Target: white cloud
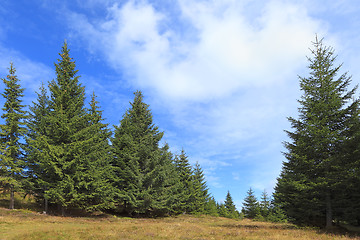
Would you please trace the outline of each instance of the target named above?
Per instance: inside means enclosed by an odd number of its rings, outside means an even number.
[[[79,14],[73,13],[71,22],[77,22],[72,27],[83,37],[90,41],[92,49],[97,49],[103,53],[114,68],[127,72],[134,84],[139,87],[153,89],[166,98],[178,99],[203,100],[223,97],[233,93],[245,86],[266,86],[282,80],[285,75],[298,67],[309,45],[315,34],[323,32],[319,27],[319,23],[308,16],[304,7],[277,1],[270,2],[260,11],[261,15],[251,23],[241,14],[247,9],[233,1],[197,1],[187,0],[179,2],[182,20],[190,24],[189,29],[197,29],[189,31],[185,30],[178,32],[166,24],[171,16],[156,10],[150,3],[130,1],[120,7],[116,5],[108,9],[108,19],[97,24],[92,24],[90,20]],[[195,34],[191,38],[186,34]]]
[[[287,126],[286,117],[291,113],[296,112],[296,100],[298,93],[297,75],[300,67],[304,66],[310,45],[316,33],[321,36],[326,35],[327,27],[324,23],[309,16],[306,5],[289,1],[263,1],[254,7],[251,1],[236,1],[232,0],[212,1],[178,0],[174,7],[177,11],[165,11],[146,1],[130,1],[120,6],[115,4],[110,8],[106,19],[92,19],[74,12],[68,12],[69,21],[75,37],[83,39],[93,52],[101,53],[112,67],[122,73],[134,88],[146,89],[153,97],[158,99],[155,107],[168,113],[175,129],[167,142],[177,145],[176,149],[184,148],[193,159],[200,159],[210,184],[215,187],[223,186],[215,168],[237,168],[248,159],[257,160],[259,164],[271,162],[253,173],[254,180],[249,180],[249,184],[268,188],[268,183],[274,180],[282,159],[278,143],[284,140],[283,128]],[[267,170],[270,174],[258,174]],[[258,149],[265,149],[260,155]],[[262,158],[251,157],[257,154]]]

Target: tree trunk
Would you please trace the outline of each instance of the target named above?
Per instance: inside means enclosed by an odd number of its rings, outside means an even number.
[[[44,214],[47,214],[48,212],[48,200],[46,197],[44,200],[44,206],[45,204],[44,209]]]
[[[326,229],[328,229],[332,228],[332,222],[333,218],[332,214],[332,210],[330,194],[329,192],[327,193],[326,194]]]
[[[9,209],[14,209],[14,187],[11,183],[10,188],[10,202]]]
[[[63,206],[61,206],[61,214],[63,218],[65,215],[65,207]]]

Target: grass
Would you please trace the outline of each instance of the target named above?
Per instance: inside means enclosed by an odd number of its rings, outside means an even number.
[[[322,233],[315,229],[300,229],[293,225],[289,224],[280,224],[260,222],[256,222],[248,220],[235,220],[223,218],[204,216],[194,216],[186,215],[157,219],[141,219],[121,218],[108,215],[99,217],[61,217],[44,215],[30,210],[9,210],[4,208],[0,208],[0,239],[100,239],[184,239],[265,239],[269,240],[314,239],[324,240],[349,239],[360,239],[355,237]]]

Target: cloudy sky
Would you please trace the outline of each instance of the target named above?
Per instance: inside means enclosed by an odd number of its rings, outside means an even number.
[[[197,160],[204,170],[210,191],[218,201],[222,201],[229,190],[239,209],[250,186],[259,196],[263,190],[272,192],[284,158],[281,152],[285,151],[281,142],[289,140],[283,130],[291,128],[286,117],[297,116],[297,100],[300,96],[298,76],[308,76],[307,58],[316,34],[335,49],[339,63],[343,63],[343,71],[349,71],[355,85],[360,81],[359,63],[360,59],[360,4],[355,0],[277,0],[138,0],[52,0],[0,0],[0,77],[6,76],[9,61],[13,61],[22,85],[26,88],[24,102],[29,105],[35,98],[35,93],[42,82],[46,83],[54,78],[54,63],[66,38],[88,96],[94,91],[98,97],[107,123],[111,126],[118,124],[133,97],[134,90],[141,90],[145,97],[145,102],[150,104],[156,125],[165,132],[164,141],[168,142],[173,152],[178,154],[183,147],[193,165]],[[0,99],[1,107],[5,100]]]

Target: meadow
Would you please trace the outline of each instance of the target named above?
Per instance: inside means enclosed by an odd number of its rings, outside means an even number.
[[[218,217],[182,215],[157,219],[129,218],[118,217],[111,215],[100,214],[86,217],[65,217],[46,215],[33,211],[21,209],[15,210],[9,210],[5,208],[0,208],[0,240],[11,239],[102,239],[138,239],[217,239],[252,239],[283,240],[300,239],[311,240],[360,239],[359,237],[342,234],[326,233],[316,229],[306,228],[299,228],[291,224],[287,224],[260,222],[252,221],[247,219],[241,220],[237,220]]]

